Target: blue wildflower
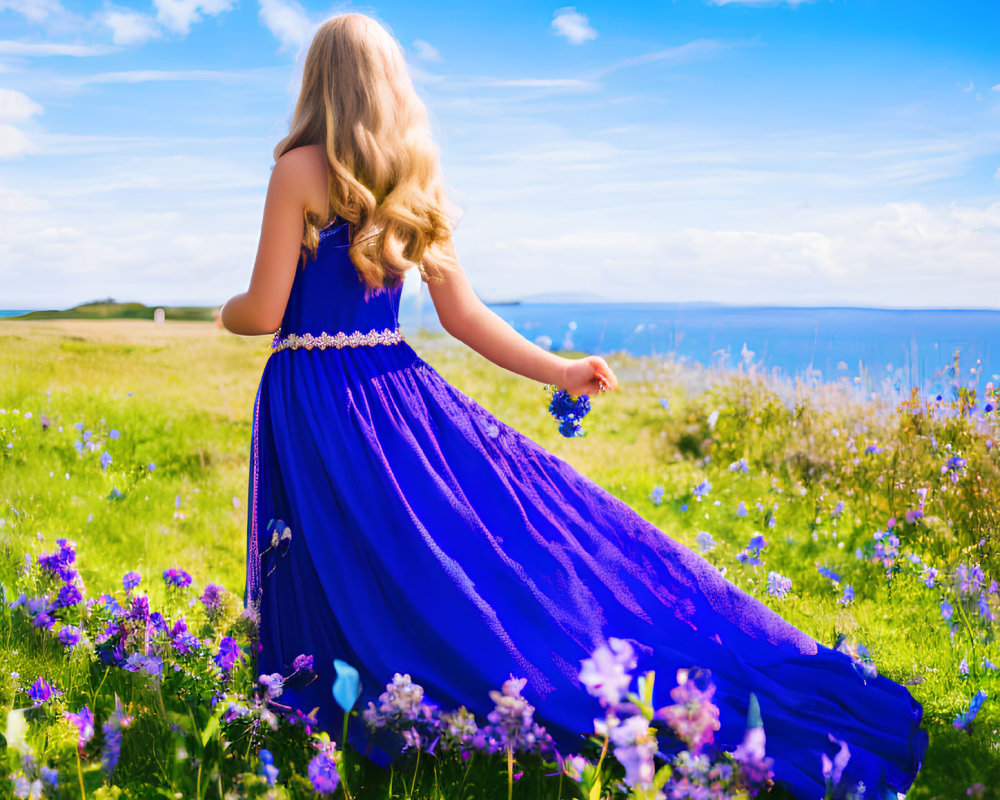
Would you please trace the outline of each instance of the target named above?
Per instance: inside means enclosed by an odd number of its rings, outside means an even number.
[[[949,622],[952,618],[954,610],[950,604],[947,599],[943,599],[940,605],[941,614],[944,620]]]
[[[112,462],[112,458],[110,454],[106,451],[101,454],[100,459],[102,470],[106,470],[110,466]]]
[[[792,584],[791,579],[771,570],[768,575],[768,582],[767,589],[768,593],[780,599],[784,599],[791,588]]]
[[[40,776],[42,781],[53,788],[57,788],[58,784],[58,778],[59,774],[57,770],[49,767],[46,765],[41,765],[39,771]]]
[[[351,711],[361,693],[361,686],[359,673],[353,666],[340,659],[334,659],[334,665],[337,676],[332,688],[332,693],[339,706],[346,712]]]
[[[707,479],[701,482],[692,489],[692,493],[699,502],[702,497],[707,496],[713,486]]]
[[[274,786],[279,772],[278,768],[274,766],[273,760],[273,756],[270,751],[265,749],[260,750],[261,771],[267,782],[268,786]]]
[[[865,449],[865,454],[877,454],[882,452],[882,448],[876,443],[873,443],[868,445]]]
[[[141,575],[134,571],[130,571],[123,576],[123,588],[128,591],[138,586],[141,581]]]
[[[661,502],[664,495],[664,488],[661,486],[655,486],[649,496],[649,497],[655,505],[659,505]]]
[[[118,696],[115,693],[115,709],[101,727],[105,736],[102,751],[102,766],[105,772],[109,776],[113,773],[119,761],[123,731],[132,723],[132,717],[126,714]]]
[[[828,568],[824,566],[819,566],[818,564],[817,569],[820,574],[829,579],[835,583],[839,582],[839,575]]]
[[[113,440],[117,440],[120,436],[120,432],[116,429],[111,429],[109,432],[109,437]]]
[[[842,597],[837,601],[841,604],[846,606],[849,603],[855,599],[855,593],[851,585],[846,585],[844,588]]]
[[[711,534],[706,531],[700,531],[697,535],[696,540],[701,553],[705,553],[710,551],[715,548],[716,544]]]
[[[746,505],[744,501],[739,501],[737,505],[736,512],[737,516],[742,518],[747,516],[747,510]]]
[[[831,512],[831,516],[838,517],[843,513],[845,506],[843,502],[838,502],[834,508]]]
[[[730,464],[728,468],[729,471],[740,472],[745,473],[749,472],[749,466],[746,458],[740,458],[739,460]]]
[[[980,689],[972,699],[968,711],[958,714],[953,722],[955,728],[962,730],[968,730],[969,725],[973,722],[987,697],[985,690]]]
[[[929,588],[933,588],[935,585],[935,581],[939,573],[937,569],[925,565],[924,577],[922,579],[922,583]]]

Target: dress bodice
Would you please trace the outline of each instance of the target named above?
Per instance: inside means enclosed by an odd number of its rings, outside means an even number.
[[[390,289],[371,290],[361,279],[349,256],[349,224],[338,216],[328,227],[320,231],[316,255],[298,266],[280,328],[281,336],[308,333],[312,335],[377,331],[397,328],[402,282]]]

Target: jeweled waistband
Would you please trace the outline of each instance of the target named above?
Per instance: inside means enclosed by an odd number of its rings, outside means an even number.
[[[339,332],[335,334],[322,333],[317,336],[309,333],[301,334],[292,334],[282,337],[280,330],[276,333],[271,345],[272,352],[288,349],[304,348],[310,350],[314,348],[320,349],[333,348],[356,347],[397,344],[404,341],[401,329],[387,329],[379,331],[360,332],[356,331],[351,333]]]

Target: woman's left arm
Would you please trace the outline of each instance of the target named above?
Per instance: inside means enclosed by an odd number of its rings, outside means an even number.
[[[272,333],[280,326],[301,253],[304,213],[307,206],[307,192],[303,189],[310,185],[311,170],[315,170],[315,162],[299,148],[282,155],[274,165],[268,187],[257,254],[248,290],[231,298],[222,308],[221,319],[224,326],[233,333],[243,335],[256,335]]]

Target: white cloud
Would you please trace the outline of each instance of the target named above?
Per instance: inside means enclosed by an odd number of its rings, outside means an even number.
[[[594,88],[594,84],[588,81],[577,79],[551,78],[535,78],[503,79],[489,78],[482,81],[479,85],[501,87],[546,88],[574,88],[587,89]]]
[[[687,43],[657,51],[626,58],[608,66],[595,70],[591,74],[597,77],[605,75],[622,68],[660,61],[683,61],[717,52],[735,45],[720,40],[712,39],[698,39]]]
[[[1000,180],[1000,168],[998,168],[998,169],[994,174],[994,178],[998,180]]]
[[[424,40],[418,39],[413,42],[413,47],[416,57],[425,61],[438,63],[442,61],[441,55],[437,48]]]
[[[965,86],[960,82],[956,82],[956,86],[963,92],[969,92],[973,91],[975,87],[973,81],[970,79],[967,86]]]
[[[35,115],[42,113],[43,109],[40,105],[21,92],[12,89],[0,88],[0,122],[9,123],[25,122]]]
[[[165,28],[175,33],[185,35],[189,32],[191,25],[202,20],[203,16],[216,16],[229,10],[234,4],[235,0],[154,0],[154,4],[157,10],[157,21]]]
[[[149,40],[160,36],[160,30],[155,19],[148,15],[126,9],[112,8],[101,15],[100,19],[104,25],[111,29],[114,43],[118,45],[132,45],[141,44]]]
[[[293,0],[260,0],[259,19],[278,40],[282,48],[295,51],[301,50],[311,39],[314,25],[301,5]]]
[[[99,73],[79,78],[79,84],[112,84],[116,83],[129,84],[153,82],[175,82],[204,81],[225,83],[258,80],[280,70],[269,68],[261,68],[238,71],[200,70],[139,70]]]
[[[0,123],[0,159],[14,159],[29,153],[36,152],[37,148],[27,135],[14,126],[6,123]]]
[[[63,43],[33,43],[8,40],[0,40],[0,55],[26,56],[31,57],[59,56],[84,57],[104,55],[114,52],[114,48],[104,45],[86,45]]]
[[[992,91],[995,91],[1000,92],[1000,84],[999,84],[992,86]]]
[[[51,205],[44,199],[30,195],[20,191],[0,186],[0,213],[7,214],[27,214],[51,211]]]
[[[551,25],[557,34],[564,37],[573,45],[581,45],[588,41],[596,38],[598,34],[589,24],[588,17],[571,6],[558,9],[555,13]]]
[[[25,17],[28,21],[37,23],[45,21],[51,17],[63,15],[66,11],[57,0],[0,0],[0,12],[8,10],[18,13]]]

